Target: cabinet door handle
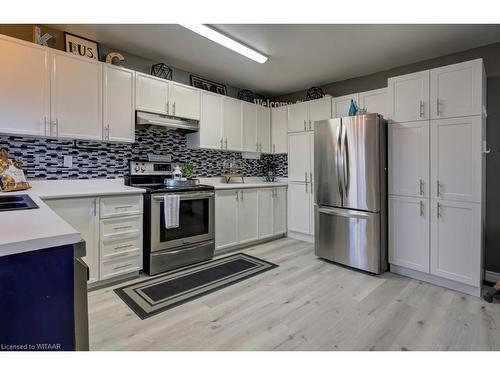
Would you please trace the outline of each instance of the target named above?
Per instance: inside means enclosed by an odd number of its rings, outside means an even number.
[[[306,171],[305,174],[305,183],[308,183],[308,175]]]
[[[223,142],[223,138],[221,138],[220,141],[220,148],[223,149],[224,149]]]
[[[176,107],[176,102],[173,102],[173,114],[175,117]]]
[[[310,119],[309,122],[309,130],[312,130],[312,123]]]
[[[48,128],[47,118],[48,117],[44,116],[44,131],[46,136],[49,136],[50,134],[50,130]]]
[[[420,195],[423,196],[424,194],[424,183],[423,179],[420,179],[419,182]]]
[[[244,190],[240,191],[241,199],[243,202],[243,191]]]
[[[121,209],[125,209],[135,207],[132,205],[127,205],[123,206],[117,206],[116,205],[115,210]]]
[[[439,198],[440,194],[440,182],[438,179],[436,185],[437,191],[437,195]]]
[[[436,106],[437,116],[441,116],[440,111],[440,101],[438,97],[436,100]]]
[[[228,141],[226,137],[225,139],[225,148],[227,151],[228,147]]]
[[[97,199],[98,198],[94,199],[94,208],[93,215],[96,216],[97,216]]]
[[[110,136],[110,127],[108,123],[105,127],[105,139],[109,140]]]
[[[422,217],[424,215],[424,211],[423,202],[424,201],[420,200],[420,216]]]
[[[419,105],[419,108],[420,118],[423,118],[424,116],[424,103],[421,99]]]
[[[310,191],[311,189],[311,195],[313,192],[313,175],[311,171],[310,174],[310,179],[311,187]]]
[[[306,128],[306,120],[304,120],[304,131],[308,130]]]
[[[437,204],[437,218],[439,219],[441,216],[441,206],[439,202]]]
[[[236,189],[235,194],[235,198],[237,202],[239,199],[238,192]]]
[[[50,135],[56,136],[57,138],[58,134],[58,120],[57,117],[53,123],[52,121],[52,125],[51,128],[54,127],[55,129],[55,131],[52,135],[52,130]]]
[[[166,106],[166,112],[168,116],[169,113],[169,102],[167,99]]]

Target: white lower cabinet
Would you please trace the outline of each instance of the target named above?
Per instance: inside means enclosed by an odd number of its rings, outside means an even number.
[[[215,228],[216,234],[215,239],[216,245],[216,249],[220,250],[237,245],[238,243],[238,190],[220,190],[216,192],[215,207]]]
[[[286,233],[287,229],[287,187],[278,187],[274,189],[273,206],[273,226],[274,230],[273,234],[277,235]]]
[[[259,215],[258,224],[259,222],[259,238],[263,239],[274,236],[274,201],[275,189],[260,189],[259,192],[258,207]]]
[[[258,212],[259,205],[258,198],[259,200],[258,190],[254,189],[243,189],[238,191],[238,239],[240,244],[243,244],[255,241],[259,239],[259,210]]]
[[[89,268],[89,278],[88,282],[91,283],[99,280],[99,223],[98,198],[74,198],[70,199],[60,199],[46,200],[45,203],[70,225],[79,232],[86,244],[86,256],[82,258]]]
[[[430,271],[429,266],[430,257],[429,253],[430,239],[429,235],[430,225],[430,213],[429,200],[412,197],[398,196],[390,196],[388,201],[389,223],[389,262],[395,265],[427,273]]]
[[[300,182],[289,182],[288,185],[288,230],[298,233],[308,235],[313,235],[313,226],[311,213],[313,208],[309,184]]]
[[[284,234],[286,233],[286,205],[287,187],[266,187],[254,189],[232,189],[216,191],[215,209],[216,213],[215,225],[216,237],[215,241],[217,251],[251,243]]]
[[[431,199],[431,274],[477,287],[480,285],[482,235],[481,230],[481,215],[480,204],[473,203],[439,200]]]
[[[86,243],[86,255],[83,259],[89,267],[89,284],[122,275],[142,269],[142,228],[143,223],[142,210],[142,196],[119,196],[82,198],[56,199],[46,200],[45,203],[79,232]]]

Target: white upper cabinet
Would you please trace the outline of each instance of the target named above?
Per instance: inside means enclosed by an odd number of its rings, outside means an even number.
[[[470,61],[451,65],[431,70],[430,77],[430,90],[431,118],[434,119],[478,115],[482,115],[482,91],[483,81],[485,86],[485,80],[482,59]]]
[[[349,113],[349,109],[352,101],[359,106],[359,94],[350,94],[344,96],[332,98],[332,118],[346,117]]]
[[[309,107],[309,130],[314,130],[314,121],[326,120],[332,118],[332,98],[329,96],[322,97],[324,98],[308,101]]]
[[[387,88],[378,89],[359,93],[359,108],[366,110],[367,113],[378,113],[382,115],[386,120],[388,116],[387,112]]]
[[[257,135],[257,142],[259,145],[259,152],[264,153],[271,153],[271,115],[270,110],[268,107],[257,105],[257,128],[258,126]]]
[[[257,105],[247,102],[242,102],[242,114],[243,120],[242,124],[243,128],[243,151],[250,152],[259,152],[259,145],[257,137]]]
[[[242,148],[242,102],[235,99],[224,97],[223,102],[223,126],[224,148],[225,150],[240,151]]]
[[[431,200],[432,205],[431,216],[431,274],[480,288],[481,258],[482,250],[481,215],[480,204],[461,202],[437,200]]]
[[[49,110],[50,97],[49,88],[48,54],[47,49],[40,46],[0,35],[0,133],[5,133],[25,135],[36,135],[43,136],[48,135]]]
[[[430,221],[430,207],[428,199],[422,199],[411,197],[389,196],[388,205],[388,211],[389,225],[388,229],[389,261],[392,264],[422,272],[428,273],[430,270],[430,245],[429,241]]]
[[[308,113],[308,102],[301,102],[287,106],[288,116],[288,132],[302,132],[308,130],[308,122],[309,118]]]
[[[427,70],[425,71],[394,77],[388,79],[388,118],[395,122],[403,122],[425,120],[429,120],[429,78],[430,72]]]
[[[102,135],[102,65],[94,60],[80,57],[64,52],[50,51],[51,67],[51,134],[58,137],[80,139],[89,139],[102,140]]]
[[[414,122],[398,123],[389,123],[388,128],[388,194],[395,195],[421,197],[429,197],[430,185],[429,153],[430,149],[429,140],[429,122],[419,121]]]
[[[309,184],[311,175],[313,168],[312,156],[313,151],[311,148],[311,133],[298,133],[288,135],[288,179],[289,181],[306,182]]]
[[[137,72],[136,75],[136,110],[167,115],[171,112],[169,100],[169,81],[146,74]]]
[[[200,130],[197,132],[187,134],[187,146],[191,148],[222,149],[224,145],[222,132],[223,114],[223,96],[204,91],[201,91],[201,107],[200,122],[199,126]]]
[[[482,127],[482,116],[473,116],[453,119],[431,120],[431,197],[442,199],[475,202],[481,202],[481,168],[482,154],[481,149]]]
[[[189,119],[198,120],[200,119],[200,90],[196,88],[171,81],[170,84],[169,98],[171,103],[171,108],[169,108],[169,114],[173,116]]]
[[[131,70],[126,69],[108,64],[103,64],[103,110],[104,140],[123,142],[135,142],[135,72]]]
[[[281,107],[271,108],[271,137],[272,143],[271,152],[274,154],[287,154],[287,110],[285,106]]]

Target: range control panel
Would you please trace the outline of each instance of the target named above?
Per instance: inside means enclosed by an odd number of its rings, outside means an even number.
[[[163,162],[135,161],[130,161],[130,175],[171,175],[173,170],[173,166],[171,163]]]

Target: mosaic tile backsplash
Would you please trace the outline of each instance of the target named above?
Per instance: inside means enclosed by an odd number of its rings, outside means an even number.
[[[128,160],[133,159],[147,159],[147,154],[171,155],[173,163],[185,164],[190,163],[194,165],[199,177],[211,177],[220,176],[224,160],[231,159],[242,160],[245,176],[262,176],[269,162],[274,164],[277,174],[283,177],[287,177],[287,155],[262,155],[260,160],[242,159],[241,153],[209,150],[194,150],[186,148],[186,139],[185,135],[159,127],[136,126],[136,142],[132,144],[95,142],[49,139],[0,135],[0,148],[6,149],[9,153],[10,158],[22,161],[24,170],[27,178],[36,179],[71,179],[110,178],[123,177],[128,171]],[[63,167],[63,155],[69,155],[73,157],[73,168]]]

